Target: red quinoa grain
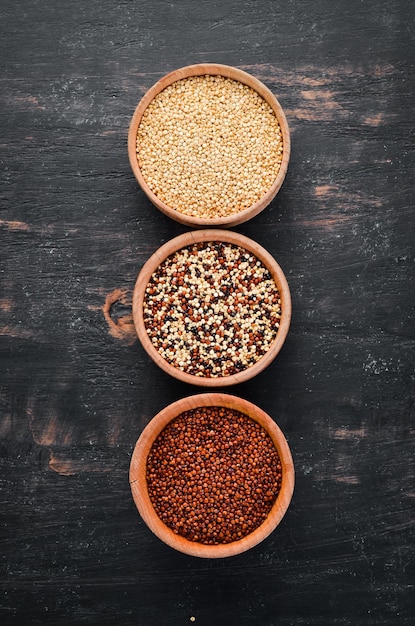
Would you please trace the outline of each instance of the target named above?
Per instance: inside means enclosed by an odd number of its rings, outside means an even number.
[[[269,271],[252,253],[238,246],[222,242],[203,242],[181,249],[164,260],[152,275],[146,288],[143,306],[144,326],[154,347],[167,362],[184,372],[199,377],[219,377],[233,375],[246,369],[256,363],[270,348],[279,329],[281,314],[281,301],[279,291]]]
[[[149,496],[160,519],[176,533],[192,541],[208,544],[226,544],[237,540],[249,534],[264,522],[281,488],[282,473],[280,459],[270,436],[257,422],[237,411],[219,407],[203,407],[184,412],[167,425],[156,439],[148,455],[146,476]]]

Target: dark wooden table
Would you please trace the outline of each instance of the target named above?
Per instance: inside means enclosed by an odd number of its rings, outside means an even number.
[[[414,624],[414,317],[414,198],[413,187],[414,3],[400,0],[270,1],[110,1],[2,0],[1,5],[1,254],[0,333],[1,624],[68,624],[172,626],[194,623],[198,626],[405,625]],[[133,445],[152,416],[172,401],[199,391],[169,378],[151,362],[136,339],[131,319],[131,293],[140,267],[159,245],[187,229],[158,212],[139,189],[128,164],[126,141],[130,118],[141,96],[159,77],[180,66],[205,61],[225,63],[244,69],[265,82],[284,106],[292,133],[292,154],[286,181],[273,203],[252,221],[234,229],[255,239],[276,257],[289,279],[293,300],[293,319],[287,342],[274,363],[256,379],[228,390],[261,406],[281,426],[291,446],[296,469],[296,488],[290,509],[280,526],[265,542],[243,555],[219,561],[190,558],[165,546],[145,527],[133,503],[127,478]]]

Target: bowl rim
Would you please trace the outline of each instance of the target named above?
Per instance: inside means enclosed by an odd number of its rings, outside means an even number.
[[[198,228],[215,227],[228,227],[240,224],[254,217],[270,204],[282,185],[287,172],[291,149],[289,126],[283,109],[278,100],[268,87],[257,78],[245,71],[230,65],[211,63],[199,63],[185,66],[172,71],[161,78],[146,92],[139,102],[131,119],[128,132],[128,155],[131,168],[138,183],[151,202],[162,212],[174,220],[186,225]],[[283,156],[280,168],[274,182],[266,193],[253,205],[239,212],[224,217],[212,218],[195,217],[181,213],[163,202],[149,187],[138,164],[136,153],[136,145],[137,131],[144,112],[155,96],[171,84],[181,79],[201,75],[218,75],[234,79],[249,86],[259,93],[268,103],[272,107],[280,125],[283,142]]]
[[[137,334],[144,349],[154,362],[166,373],[179,380],[193,385],[205,387],[222,387],[242,383],[252,378],[264,370],[275,358],[280,351],[287,336],[291,320],[292,306],[289,286],[283,270],[271,254],[255,241],[235,231],[216,229],[206,229],[186,232],[166,242],[149,258],[140,271],[133,290],[132,305],[133,320]],[[145,294],[145,289],[152,274],[165,259],[176,251],[196,243],[210,241],[221,241],[239,246],[247,250],[257,257],[269,270],[277,286],[281,300],[281,316],[279,329],[269,349],[256,363],[244,370],[233,375],[217,377],[199,377],[180,370],[166,361],[153,345],[149,338],[144,324],[143,305]]]
[[[186,397],[178,400],[165,407],[151,419],[142,432],[135,445],[130,464],[129,479],[132,496],[139,513],[146,524],[157,537],[172,548],[192,556],[207,558],[222,558],[242,553],[260,543],[273,532],[284,516],[290,504],[294,490],[295,476],[293,460],[288,443],[282,431],[275,421],[263,410],[251,402],[234,395],[210,392]],[[282,482],[279,494],[265,521],[252,532],[239,540],[227,544],[209,545],[191,541],[175,533],[157,515],[147,491],[146,468],[148,454],[157,436],[167,424],[184,411],[206,406],[217,406],[237,410],[258,422],[269,434],[278,452],[282,469]]]

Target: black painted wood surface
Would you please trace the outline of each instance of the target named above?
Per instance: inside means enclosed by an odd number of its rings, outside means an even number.
[[[413,106],[414,84],[414,3],[400,0],[222,1],[109,1],[3,0],[0,6],[1,124],[0,461],[1,513],[0,624],[188,625],[248,626],[407,625],[414,623],[414,308]],[[186,229],[157,212],[138,187],[128,165],[126,141],[129,120],[141,96],[158,78],[177,67],[202,61],[232,64],[257,76],[273,91],[286,111],[292,134],[292,155],[286,180],[278,196],[261,215],[236,229],[258,241],[276,257],[289,279],[295,310],[288,340],[274,363],[254,380],[229,390],[260,405],[284,430],[293,453],[297,479],[293,503],[279,528],[262,544],[242,555],[221,561],[200,560],[177,553],[156,539],[141,521],[131,497],[127,470],[135,441],[150,418],[169,402],[198,391],[171,379],[151,363],[135,337],[131,316],[131,293],[140,268],[157,246]]]

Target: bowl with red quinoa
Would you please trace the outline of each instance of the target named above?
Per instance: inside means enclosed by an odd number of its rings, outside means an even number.
[[[207,229],[185,233],[169,241],[158,249],[145,264],[139,273],[133,293],[133,317],[136,330],[143,347],[156,364],[173,377],[190,384],[208,387],[219,387],[242,383],[264,370],[275,358],[283,346],[291,321],[291,300],[289,288],[284,273],[271,254],[250,238],[229,230]]]
[[[286,175],[290,154],[290,134],[284,111],[273,93],[258,79],[246,72],[234,67],[218,64],[197,64],[178,69],[163,77],[147,91],[137,106],[130,124],[128,139],[128,154],[133,173],[146,195],[157,208],[176,221],[197,228],[234,226],[252,218],[269,205],[279,190]]]
[[[280,523],[290,503],[294,487],[294,467],[289,446],[281,430],[271,417],[256,405],[235,396],[221,393],[205,393],[181,399],[162,410],[150,421],[137,441],[132,457],[129,476],[133,499],[142,518],[159,539],[175,549],[193,556],[209,558],[220,558],[235,555],[250,549],[265,539]]]

